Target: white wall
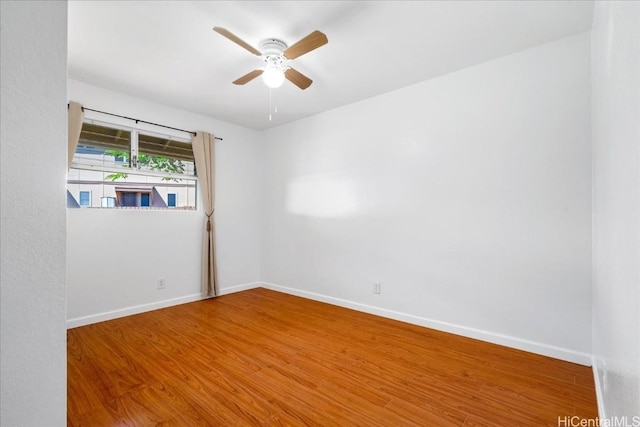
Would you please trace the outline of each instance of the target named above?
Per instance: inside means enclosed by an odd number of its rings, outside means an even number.
[[[265,210],[262,245],[262,277],[275,288],[584,363],[589,363],[591,310],[590,38],[583,33],[267,131],[263,185]],[[373,281],[382,282],[382,294],[372,295]]]
[[[68,315],[70,327],[199,298],[200,290],[201,231],[204,219],[203,211],[148,211],[69,209],[68,214]],[[235,287],[257,282],[260,278],[259,180],[260,176],[259,149],[260,133],[193,113],[149,102],[69,79],[68,99],[76,101],[89,108],[118,114],[188,130],[201,130],[213,133],[225,140],[216,142],[216,214],[217,254],[221,292],[227,292]],[[85,116],[97,119],[114,120],[128,126],[133,125],[131,121],[115,119],[88,111]],[[176,133],[147,125],[148,130],[185,137],[185,133]],[[160,277],[166,278],[166,290],[157,290],[156,281]]]
[[[640,2],[597,1],[595,5],[592,35],[593,109],[593,235],[594,243],[593,260],[594,272],[593,351],[596,362],[601,416],[640,416]]]
[[[65,315],[65,182],[66,152],[66,80],[67,2],[9,2],[1,1],[0,6],[0,111],[0,249],[1,254],[0,275],[0,426],[61,426],[66,424],[66,338]]]

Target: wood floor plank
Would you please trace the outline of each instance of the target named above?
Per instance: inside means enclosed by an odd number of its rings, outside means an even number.
[[[593,379],[590,368],[524,352],[260,288],[68,330],[68,426],[144,426],[148,425],[203,426],[281,425],[294,426],[522,426],[557,425],[558,416],[595,417],[597,413]]]

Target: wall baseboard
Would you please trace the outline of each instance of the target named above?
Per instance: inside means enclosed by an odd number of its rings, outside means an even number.
[[[324,295],[283,286],[267,282],[263,282],[261,286],[268,289],[306,298],[380,316],[454,334],[484,341],[542,355],[587,366],[592,365],[592,355],[568,349],[488,331],[476,329],[395,311]]]
[[[252,282],[250,283],[242,284],[226,288],[224,288],[220,289],[220,296],[230,294],[247,290],[257,288],[262,286],[264,284],[261,282]]]
[[[138,305],[76,318],[67,319],[67,329],[83,326],[95,323],[132,315],[172,306],[198,301],[206,298],[199,293],[175,298]],[[224,295],[242,291],[262,286],[262,282],[253,282],[220,289],[220,295]]]

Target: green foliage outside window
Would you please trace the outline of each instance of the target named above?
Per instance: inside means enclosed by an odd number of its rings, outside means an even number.
[[[185,164],[179,160],[171,158],[142,154],[138,154],[138,164],[151,170],[169,173],[184,174],[185,170]],[[123,159],[124,162],[128,163],[129,157],[129,153],[126,151],[114,150],[105,150],[105,155],[110,155],[117,159]],[[121,172],[106,175],[105,179],[112,181],[112,182],[121,179],[127,179],[129,173]],[[180,179],[164,177],[163,176],[162,181],[173,181],[177,182],[181,181]],[[123,167],[130,167],[127,165],[123,165]]]

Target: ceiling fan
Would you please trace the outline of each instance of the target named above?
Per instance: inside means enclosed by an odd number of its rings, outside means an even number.
[[[261,75],[266,85],[272,88],[276,88],[281,86],[285,78],[301,89],[306,89],[311,85],[312,80],[288,65],[289,61],[299,57],[328,43],[326,35],[319,31],[314,31],[291,46],[278,39],[271,38],[261,41],[258,50],[229,31],[221,27],[214,27],[213,30],[257,56],[261,57],[265,64],[264,68],[256,69],[233,81],[237,85],[243,85]]]

